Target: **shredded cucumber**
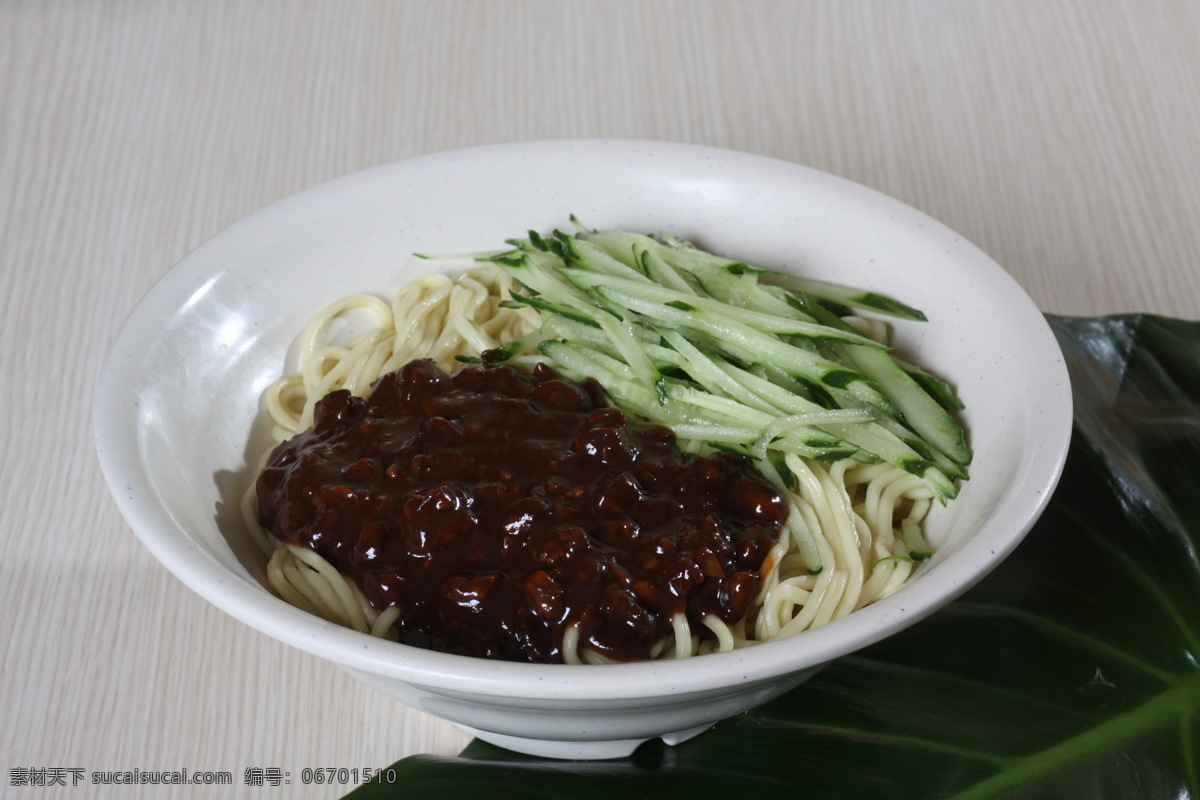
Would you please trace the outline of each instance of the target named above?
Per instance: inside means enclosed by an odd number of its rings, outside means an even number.
[[[906,518],[901,521],[901,536],[911,558],[917,561],[928,559],[933,555],[932,549],[926,541],[918,523],[910,518]]]
[[[521,288],[509,302],[541,311],[542,328],[483,356],[484,363],[497,363],[535,349],[567,377],[597,379],[618,407],[645,420],[671,426],[680,437],[743,453],[763,464],[782,464],[786,452],[827,461],[850,457],[869,464],[882,459],[916,475],[943,502],[955,496],[972,454],[954,414],[963,407],[948,383],[911,364],[897,359],[889,348],[860,334],[841,317],[866,310],[908,320],[925,321],[923,312],[887,297],[762,269],[705,251],[680,238],[587,229],[572,218],[577,230],[510,240],[512,250],[477,257],[508,269]],[[919,559],[928,547],[911,539],[910,554]]]

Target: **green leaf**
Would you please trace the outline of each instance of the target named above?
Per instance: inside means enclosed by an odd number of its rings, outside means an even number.
[[[1066,470],[1049,509],[1013,556],[961,599],[909,630],[835,663],[789,694],[673,748],[651,741],[628,759],[604,762],[556,762],[521,756],[475,741],[456,758],[413,756],[394,764],[395,785],[367,784],[349,795],[355,799],[413,797],[726,799],[767,790],[798,798],[949,799],[953,800],[1062,798],[1200,800],[1200,323],[1137,315],[1096,319],[1048,318],[1067,357],[1075,392],[1076,424]]]

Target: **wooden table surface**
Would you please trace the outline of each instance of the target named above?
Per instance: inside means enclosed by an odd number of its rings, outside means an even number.
[[[0,9],[0,438],[0,632],[0,793],[7,797],[338,797],[344,787],[300,785],[305,767],[380,767],[413,753],[454,754],[468,738],[450,725],[390,702],[328,663],[286,647],[208,606],[154,561],[109,501],[91,439],[91,391],[106,347],[137,300],[176,260],[230,223],[287,194],[358,168],[453,147],[527,139],[600,136],[668,140],[732,148],[802,163],[878,188],[938,218],[990,253],[1047,312],[1082,315],[1143,311],[1200,319],[1200,4],[1179,0],[1012,0],[993,2],[622,0],[615,2],[424,0],[205,2],[1,0]],[[231,773],[233,786],[175,788],[84,785],[110,771],[184,770]],[[271,787],[271,776],[287,773],[290,786]],[[62,779],[65,786],[22,786]]]

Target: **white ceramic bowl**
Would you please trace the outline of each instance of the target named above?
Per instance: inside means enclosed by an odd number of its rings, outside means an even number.
[[[846,180],[789,163],[717,149],[642,141],[571,140],[518,143],[444,152],[368,169],[283,199],[215,236],[173,267],[134,310],[112,347],[95,392],[95,436],[102,467],[117,504],[145,545],[180,579],[216,606],[266,634],[332,661],[396,699],[464,726],[482,738],[520,751],[554,757],[599,758],[625,754],[650,737],[675,742],[792,689],[824,664],[912,625],[970,587],[1009,554],[1043,510],[1061,471],[1070,435],[1072,401],[1059,347],[1037,308],[1001,268],[956,233],[904,204]],[[896,594],[844,619],[787,640],[676,662],[581,666],[500,663],[427,651],[370,638],[322,621],[283,603],[264,588],[264,567],[244,538],[235,505],[248,477],[246,463],[265,445],[251,436],[262,390],[282,373],[290,345],[306,319],[333,298],[363,291],[391,292],[429,261],[413,265],[409,253],[490,250],[527,231],[567,227],[570,213],[591,227],[675,233],[742,260],[889,293],[926,311],[930,322],[896,324],[897,344],[908,357],[954,382],[967,406],[966,421],[975,453],[970,480],[957,500],[932,514],[928,532],[937,554]]]

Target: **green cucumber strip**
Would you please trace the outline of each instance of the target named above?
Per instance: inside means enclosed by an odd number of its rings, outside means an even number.
[[[584,230],[577,233],[576,238],[599,248],[611,258],[635,270],[653,283],[691,295],[696,292],[687,280],[662,259],[652,247],[647,246],[647,242],[656,245],[653,238],[636,234],[626,234],[618,232]]]
[[[539,295],[522,295],[513,292],[510,300],[500,301],[500,307],[511,308],[526,306],[563,317],[579,324],[599,328],[600,324],[597,319],[561,305],[545,300]]]
[[[707,419],[724,424],[739,425],[755,432],[748,442],[757,443],[762,437],[763,432],[774,420],[771,415],[761,414],[728,398],[710,394],[682,384],[667,381],[667,396],[672,401],[682,403]],[[772,442],[771,447],[786,442],[790,448],[803,452],[812,457],[823,457],[833,448],[844,450],[839,439],[810,426],[797,425],[783,432]]]
[[[656,252],[640,244],[633,244],[633,252],[639,267],[644,274],[655,283],[666,288],[671,289],[684,295],[695,296],[697,292],[696,288],[683,275],[667,262]]]
[[[760,414],[731,400],[708,394],[676,382],[667,382],[665,393],[669,401],[664,405],[656,392],[641,385],[628,365],[585,347],[548,339],[539,345],[541,352],[559,364],[564,373],[573,378],[591,377],[600,382],[614,401],[647,420],[667,425],[681,438],[698,440],[716,445],[733,446],[740,452],[748,454],[756,441],[761,437],[763,426],[771,420],[770,415]],[[840,441],[814,429],[810,440],[801,438],[802,430],[792,430],[777,442],[789,452],[795,452],[807,457],[828,459],[844,456],[845,449],[833,449]]]
[[[723,343],[727,341],[748,351],[760,353],[763,358],[774,361],[788,371],[828,385],[850,389],[853,393],[871,397],[879,393],[865,384],[869,380],[860,373],[836,363],[818,357],[804,349],[792,346],[778,339],[730,319],[720,319],[699,311],[689,311],[637,297],[608,287],[596,286],[592,292],[606,300],[660,322],[707,333]]]
[[[900,527],[901,539],[908,551],[909,556],[916,562],[930,558],[933,554],[933,550],[925,539],[920,526],[915,520],[907,517],[902,519]]]
[[[876,381],[881,390],[898,410],[907,425],[927,442],[956,462],[965,465],[970,463],[972,455],[961,426],[934,396],[929,393],[901,367],[890,354],[858,347],[833,344],[830,346],[862,372]],[[812,301],[811,296],[806,294],[803,299],[805,304],[819,321],[836,327],[849,325]]]
[[[852,410],[829,410],[815,414],[802,414],[778,417],[765,426],[755,445],[754,452],[757,457],[764,458],[768,450],[774,447],[778,439],[793,439],[797,435],[803,436],[804,445],[828,447],[836,446],[839,440],[812,427],[831,424],[855,424],[871,421],[862,415],[869,413]]]
[[[877,423],[850,425],[833,423],[818,426],[825,431],[878,456],[888,462],[919,478],[943,502],[956,496],[958,492],[957,485],[931,461],[923,458],[899,438]]]
[[[858,458],[866,463],[881,458],[921,477],[928,487],[940,497],[951,497],[957,492],[951,480],[924,459],[901,439],[876,423],[830,423],[826,424],[814,423],[816,427],[864,451],[870,456]],[[721,368],[752,391],[783,410],[794,414],[815,415],[826,409],[794,392],[752,372],[725,362],[718,364]],[[858,406],[865,414],[870,411]]]
[[[506,254],[490,259],[505,266],[520,269],[534,269],[549,273],[554,268],[561,265],[563,261],[560,256],[548,249],[533,248],[527,244]]]
[[[537,299],[531,303],[527,297],[513,295],[515,300],[537,307],[541,310],[559,314],[579,323],[600,326],[606,316],[624,320],[625,315],[610,304],[600,304],[594,296],[585,293],[568,282],[558,272],[564,263],[557,256],[549,256],[553,261],[547,264],[527,255],[514,264],[505,264],[513,273],[516,281]]]
[[[830,463],[849,458],[860,461],[859,455],[864,453],[861,450],[843,445],[835,447],[816,447],[803,441],[786,438],[779,438],[772,442],[767,451],[768,455],[779,453],[784,454],[794,454],[821,462]],[[747,455],[755,455],[754,451],[748,448]],[[866,458],[878,458],[866,453]],[[874,461],[868,460],[862,463],[874,463]]]
[[[778,288],[765,285],[759,282],[752,293],[743,304],[745,308],[782,317],[798,319],[809,322],[817,321],[802,308],[788,300],[790,296],[783,292],[777,293],[771,290]]]
[[[796,479],[794,474],[786,463],[786,458],[771,453],[766,460],[764,460],[760,466],[771,465],[774,469],[774,474],[766,470],[760,470],[766,475],[773,480],[777,474],[782,486],[791,487],[795,485]]]
[[[740,384],[786,414],[797,414],[814,413],[828,409],[828,407],[808,399],[792,387],[782,386],[765,377],[726,361],[715,362],[719,368]]]
[[[830,410],[802,401],[775,386],[770,387],[778,402],[772,402],[737,379],[738,368],[725,362],[714,361],[674,330],[657,329],[669,343],[683,354],[689,374],[709,392],[725,396],[743,406],[763,413],[767,416],[759,420],[766,423],[760,438],[763,442],[770,442],[787,430],[791,439],[802,434],[805,444],[815,447],[831,447],[838,445],[838,440],[814,428],[823,423],[854,423],[871,421],[876,415],[867,409]]]
[[[741,308],[746,306],[753,296],[757,287],[757,276],[749,272],[734,272],[721,268],[700,268],[692,268],[691,274],[703,291],[711,297],[734,308]]]
[[[677,381],[669,381],[667,385],[668,397],[705,410],[728,421],[747,426],[756,430],[754,438],[757,439],[764,427],[774,420],[774,415],[747,406],[731,398],[721,396],[688,386]]]
[[[952,480],[966,479],[967,475],[965,468],[923,440],[897,417],[893,409],[890,413],[880,413],[874,422],[902,442],[919,456],[931,461],[946,477]],[[877,407],[865,405],[857,398],[844,391],[836,391],[832,401],[836,404],[848,408],[870,408],[877,411]]]
[[[657,303],[694,308],[719,320],[723,318],[743,324],[750,328],[766,333],[834,341],[884,349],[884,346],[852,330],[848,331],[790,317],[783,317],[729,305],[720,301],[684,293],[645,281],[629,281],[608,275],[601,275],[578,269],[564,268],[558,271],[572,285],[584,291],[607,289]],[[599,293],[606,298],[611,294]]]
[[[893,435],[921,457],[931,461],[944,474],[951,480],[965,480],[969,477],[965,468],[923,440],[895,416],[880,415],[874,422]]]
[[[804,376],[781,369],[774,363],[759,361],[753,363],[752,368],[755,374],[794,393],[809,397],[815,402],[828,408],[870,408],[879,413],[881,419],[898,417],[899,412],[887,397],[879,391],[869,394],[849,391],[845,385],[829,381],[819,384]],[[823,353],[829,353],[828,360],[844,358],[841,352],[828,347],[816,349],[816,355],[824,359]],[[806,347],[812,343],[807,340],[801,340],[795,346]]]
[[[556,339],[584,345],[619,361],[621,355],[610,338],[599,325],[593,326],[582,324],[561,316],[545,315],[541,329],[543,339]],[[658,337],[651,331],[635,325],[629,332],[640,341],[645,352],[657,370],[676,368],[682,361],[677,352],[657,345]]]
[[[789,532],[808,573],[813,576],[820,574],[823,568],[818,546],[812,533],[803,515],[793,502],[790,507],[787,524]]]
[[[950,458],[935,448],[928,448],[929,460],[951,480],[968,480],[969,476],[966,467]],[[915,434],[901,435],[893,430],[907,444],[915,450],[919,450],[916,445],[928,443],[914,439]],[[890,429],[888,424],[883,421],[887,418],[881,418],[880,423],[886,428]]]
[[[584,343],[591,347],[604,350],[610,355],[617,355],[610,340],[598,324],[583,323],[561,316],[548,314],[543,316],[543,321],[540,329],[543,333],[543,338],[565,340]]]
[[[667,237],[667,254],[664,258],[681,270],[690,273],[693,280],[700,284],[712,298],[728,304],[779,316],[813,321],[807,314],[768,289],[774,288],[760,283],[759,276],[770,271],[708,253],[677,237]]]
[[[660,251],[666,249],[665,245],[654,237],[646,234],[617,230],[589,230],[577,233],[578,237],[595,243],[602,247],[616,258],[623,259],[632,253],[632,249],[637,246]]]
[[[756,358],[739,358],[740,363],[749,365],[747,369],[751,374],[788,391],[798,397],[825,408],[841,407],[829,392],[815,382],[797,377],[771,364],[767,364]],[[853,398],[855,403],[862,404],[857,398]]]
[[[573,263],[599,274],[611,276],[638,283],[651,284],[650,279],[632,265],[625,263],[609,254],[605,249],[594,243],[578,237],[568,237],[563,242],[568,255],[566,260],[568,264]]]
[[[424,253],[412,253],[413,257],[423,260],[461,260],[486,261],[500,257],[512,251],[508,250],[496,250],[494,251],[466,252],[460,253],[440,253],[436,254]]]
[[[870,310],[898,318],[924,322],[928,320],[923,312],[886,296],[873,292],[859,290],[833,283],[776,272],[765,274],[762,280],[798,294],[808,293],[819,300],[826,300],[853,308]]]
[[[898,408],[909,426],[927,442],[958,463],[965,465],[971,463],[972,453],[966,442],[965,433],[958,423],[935,398],[928,393],[889,356],[872,350],[842,345],[854,365],[877,381],[882,391]]]
[[[638,382],[647,387],[655,385],[661,376],[634,333],[634,326],[630,323],[601,316],[598,320],[601,327],[623,359],[629,366],[635,375]]]
[[[782,418],[775,414],[760,412],[730,398],[712,394],[675,382],[667,381],[667,395],[670,400],[682,402],[717,421],[744,426],[755,431],[750,441],[754,446],[752,452],[758,457],[764,457],[769,449],[784,449],[814,458],[828,458],[831,453],[854,452],[842,446],[839,439],[815,427],[824,420],[807,418],[808,415]],[[832,416],[842,412],[822,412]],[[776,424],[782,419],[787,420],[782,426]],[[835,420],[841,417],[828,417]]]
[[[912,563],[915,559],[909,556],[886,556],[875,561],[870,568],[869,574],[873,574],[876,568],[882,564],[891,562],[906,563]]]
[[[750,407],[769,413],[778,414],[781,409],[747,387],[723,369],[711,358],[703,352],[677,331],[664,328],[654,328],[682,357],[684,366],[691,377],[711,392],[723,393]]]
[[[609,356],[603,352],[572,342],[565,343],[571,347],[582,357],[588,359],[612,375],[614,379],[626,384],[633,385],[638,387],[636,392],[626,389],[626,393],[632,394],[637,397],[650,398],[653,391],[656,398],[658,393],[651,387],[640,385],[637,380],[637,373],[618,357]],[[540,344],[538,349],[542,349]]]
[[[636,247],[645,247],[643,240],[654,241],[651,237],[635,234],[628,234],[616,231],[607,231],[585,230],[576,232],[577,238],[591,243],[604,250],[610,257],[623,263],[630,267],[641,270],[635,252]]]
[[[617,231],[594,231],[580,236],[595,241],[604,240],[603,246],[611,253],[621,246],[637,250],[641,270],[661,285],[681,291],[694,292],[696,286],[702,286],[705,293],[718,300],[737,306],[749,306],[749,300],[757,291],[757,276],[762,270],[705,251],[680,238],[668,235],[660,241],[651,236]],[[667,280],[657,280],[649,270],[660,265],[666,268]],[[682,279],[686,286],[679,285],[672,275]]]
[[[745,445],[753,441],[756,435],[756,431],[750,427],[727,424],[696,422],[675,423],[670,426],[678,437],[711,443]]]
[[[556,299],[568,294],[578,295],[577,291],[554,271],[563,264],[562,260],[552,254],[537,252],[522,252],[510,257],[490,261],[506,268],[513,273],[513,277],[530,292]]]
[[[502,363],[532,351],[536,351],[539,343],[545,338],[545,325],[517,339],[506,342],[497,347],[483,352],[478,362],[490,365]]]
[[[744,307],[756,293],[758,285],[758,271],[742,263],[703,257],[702,251],[667,248],[661,252],[664,260],[676,269],[686,274],[701,287],[704,293],[717,300],[735,307]]]
[[[894,356],[893,358],[899,366],[944,408],[951,413],[964,411],[965,407],[955,391],[949,384],[919,367]]]
[[[746,263],[715,254],[698,247],[693,242],[673,234],[664,234],[662,238],[662,246],[673,252],[689,259],[692,264],[726,269],[737,273],[750,272],[757,274],[761,274],[768,271],[763,269],[751,266]]]
[[[715,421],[711,412],[689,404],[676,397],[669,403],[663,404],[658,388],[649,389],[639,384],[634,373],[626,364],[586,347],[561,341],[547,340],[539,344],[539,351],[560,364],[567,376],[575,379],[589,377],[598,380],[610,396],[629,411],[649,421],[672,426],[688,425],[693,432],[705,429],[714,442],[751,443],[760,431],[755,427],[733,424],[727,420]]]

